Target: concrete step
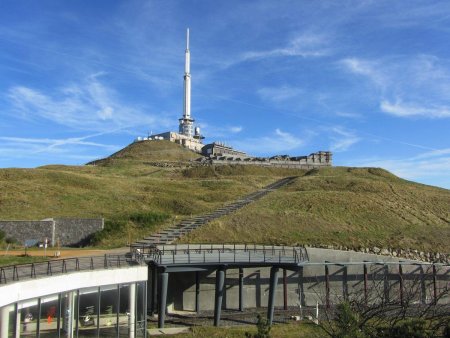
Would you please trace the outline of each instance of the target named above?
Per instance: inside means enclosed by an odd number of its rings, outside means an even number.
[[[197,216],[190,219],[181,221],[180,223],[167,229],[162,230],[157,233],[145,238],[141,241],[135,242],[137,243],[146,245],[155,244],[169,244],[181,237],[212,220],[216,219],[229,214],[245,206],[246,205],[263,197],[269,193],[293,181],[294,177],[289,177],[280,180],[242,198],[241,198],[230,204],[217,209],[211,213],[201,216]]]

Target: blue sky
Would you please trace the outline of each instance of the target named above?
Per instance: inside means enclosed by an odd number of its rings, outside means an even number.
[[[333,150],[335,165],[383,167],[404,178],[450,189],[450,1],[382,1],[311,1],[307,0],[253,1],[175,1],[100,1],[22,1],[2,0],[0,6],[0,167],[34,167],[47,164],[82,164],[108,155],[132,142],[137,136],[177,129],[182,110],[185,33],[187,26],[191,31],[192,114],[208,141],[222,141],[257,156],[281,154],[304,155],[320,150]]]

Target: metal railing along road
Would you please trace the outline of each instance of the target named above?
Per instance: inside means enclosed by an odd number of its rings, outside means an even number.
[[[152,248],[147,253],[143,254],[145,260],[154,262],[159,265],[190,264],[207,264],[226,263],[230,264],[235,263],[244,264],[248,263],[287,264],[297,264],[308,261],[308,256],[305,248],[301,247],[272,246],[258,245],[210,245],[201,244],[197,245],[163,245]]]
[[[110,255],[106,254],[102,256],[81,257],[60,259],[55,260],[53,259],[48,261],[16,265],[12,265],[0,267],[0,285],[15,282],[64,274],[73,272],[126,267],[138,264],[137,260],[131,259],[125,255]]]

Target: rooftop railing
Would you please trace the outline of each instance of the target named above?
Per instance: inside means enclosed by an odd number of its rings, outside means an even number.
[[[32,263],[16,265],[12,265],[0,267],[0,285],[15,282],[58,275],[75,272],[93,270],[127,267],[134,265],[139,264],[139,260],[134,259],[128,255],[110,255],[106,254],[102,256],[81,257],[60,259],[43,262]]]

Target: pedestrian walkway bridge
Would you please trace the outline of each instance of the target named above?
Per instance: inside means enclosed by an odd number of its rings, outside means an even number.
[[[144,260],[148,263],[169,268],[175,266],[197,267],[214,265],[243,266],[251,266],[296,265],[308,261],[308,255],[306,249],[302,247],[297,247],[257,245],[235,244],[228,245],[222,244],[182,244],[180,245],[159,245],[152,247],[144,247],[137,252],[142,256],[139,258]]]

